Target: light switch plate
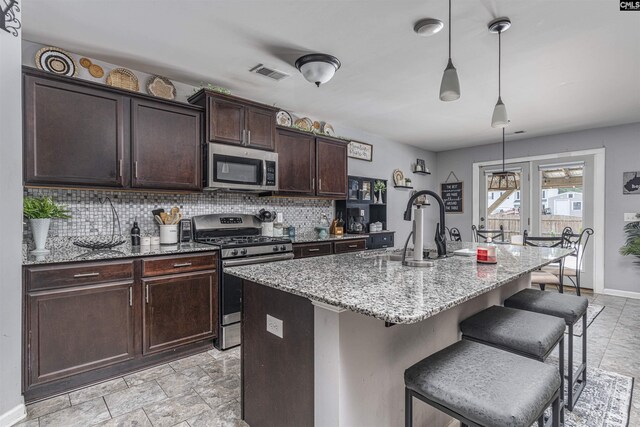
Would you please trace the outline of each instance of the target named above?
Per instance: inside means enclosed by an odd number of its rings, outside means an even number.
[[[283,321],[267,314],[266,317],[266,322],[267,326],[266,327],[267,331],[279,337],[279,338],[283,338]]]
[[[625,213],[624,216],[624,220],[625,222],[629,222],[640,221],[640,213]]]

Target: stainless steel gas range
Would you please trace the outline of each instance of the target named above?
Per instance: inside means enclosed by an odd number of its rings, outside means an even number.
[[[241,341],[241,330],[240,326],[242,302],[242,284],[241,279],[224,273],[224,268],[229,267],[293,259],[292,243],[290,239],[282,237],[269,237],[261,236],[261,222],[254,215],[240,214],[211,214],[193,217],[194,240],[200,243],[209,244],[220,248],[220,260],[218,282],[219,296],[219,326],[218,337],[214,344],[217,348],[224,350],[239,345]]]

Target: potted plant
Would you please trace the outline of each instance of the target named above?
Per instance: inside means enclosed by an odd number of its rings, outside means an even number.
[[[386,186],[384,182],[379,180],[376,180],[374,184],[374,190],[376,197],[376,203],[378,204],[382,204],[383,202],[382,193],[387,191],[386,190]]]
[[[625,256],[635,256],[640,258],[640,221],[634,221],[636,222],[631,222],[625,225],[624,229],[626,236],[626,241],[624,246],[620,249],[620,253]]]
[[[71,218],[66,207],[57,204],[49,197],[26,197],[23,201],[23,216],[29,220],[36,249],[32,253],[39,255],[45,254],[49,252],[45,247],[51,219],[66,219]]]
[[[410,187],[411,187],[412,183],[411,179],[410,178],[406,178],[405,181],[405,186]]]

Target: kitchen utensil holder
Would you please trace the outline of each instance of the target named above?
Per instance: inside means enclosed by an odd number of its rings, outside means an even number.
[[[168,224],[166,225],[159,225],[160,231],[160,245],[167,245],[174,244],[178,243],[178,224]]]

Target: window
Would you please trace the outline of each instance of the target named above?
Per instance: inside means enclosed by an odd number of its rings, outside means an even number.
[[[546,190],[543,190],[542,193],[542,199],[546,199]]]
[[[568,198],[573,198],[574,196],[574,194],[572,193],[568,193]]]
[[[576,202],[572,202],[573,205],[572,210],[577,211],[582,209],[582,202],[578,201]]]
[[[517,191],[516,193],[515,200],[520,200],[520,191]]]

